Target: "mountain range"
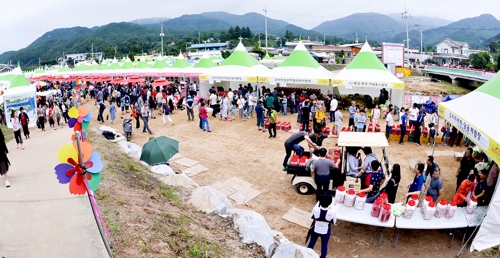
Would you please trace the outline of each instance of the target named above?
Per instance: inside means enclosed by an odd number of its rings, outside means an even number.
[[[57,29],[47,32],[25,48],[17,51],[9,51],[0,55],[0,63],[4,63],[9,60],[20,61],[24,65],[30,65],[38,62],[39,58],[43,60],[52,60],[61,56],[63,52],[68,53],[76,53],[80,51],[90,51],[90,45],[94,44],[94,49],[118,48],[118,52],[125,53],[129,52],[131,47],[138,48],[156,47],[159,43],[160,22],[164,21],[164,34],[171,39],[187,37],[197,37],[199,32],[208,32],[218,37],[220,31],[225,31],[232,27],[249,27],[253,33],[260,33],[265,31],[265,17],[261,14],[252,12],[241,15],[232,14],[225,12],[205,12],[198,14],[191,14],[173,18],[160,17],[140,19],[125,23],[113,23],[92,28],[78,27]],[[291,32],[296,38],[300,35],[304,38],[322,41],[324,36],[331,41],[333,36],[353,42],[357,37],[359,41],[403,43],[406,38],[406,21],[396,14],[386,15],[375,13],[357,13],[341,18],[324,22],[309,30],[284,21],[267,17],[268,34],[283,37],[286,31]],[[445,38],[449,38],[458,41],[467,41],[472,48],[485,47],[490,40],[497,41],[500,37],[500,21],[490,14],[484,14],[477,17],[467,18],[454,22],[434,17],[412,16],[408,21],[411,47],[418,48],[420,44],[420,27],[416,24],[421,24],[424,46],[433,46]]]

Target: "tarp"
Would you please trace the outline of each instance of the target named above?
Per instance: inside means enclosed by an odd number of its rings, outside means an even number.
[[[478,146],[491,158],[498,164],[500,164],[500,132],[497,117],[500,112],[500,90],[497,89],[500,84],[500,74],[498,74],[483,85],[475,90],[459,98],[446,102],[439,103],[439,115],[448,121]],[[483,250],[500,244],[500,194],[497,187],[483,222],[471,245],[470,250]]]
[[[291,55],[277,67],[268,72],[268,76],[259,76],[259,82],[275,84],[280,83],[281,86],[285,86],[288,84],[298,84],[321,85],[330,85],[330,79],[333,78],[334,74],[323,67],[311,56],[301,41],[300,41],[295,48]]]
[[[442,98],[441,102],[447,102],[451,100],[453,100],[461,96],[455,95],[450,95],[446,96],[443,100]]]

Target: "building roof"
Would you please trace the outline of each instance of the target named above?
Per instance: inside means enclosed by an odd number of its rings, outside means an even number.
[[[344,52],[351,52],[352,49],[350,47],[346,47],[338,46],[326,45],[328,46],[312,46],[312,50],[316,52],[329,52],[336,51],[340,52],[340,51],[344,50]]]
[[[469,47],[468,43],[466,42],[455,41],[448,38],[445,38],[444,40],[439,43],[440,44],[444,42],[448,44],[452,47],[460,48],[465,46],[468,47]]]
[[[209,43],[207,44],[194,44],[187,48],[188,49],[199,49],[210,48],[214,48],[227,47],[231,45],[232,44],[226,43]]]

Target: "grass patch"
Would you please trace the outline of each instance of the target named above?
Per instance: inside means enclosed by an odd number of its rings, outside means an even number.
[[[438,84],[440,84],[443,86],[443,90],[449,94],[447,95],[462,95],[471,92],[471,90],[463,87],[461,86],[457,86],[445,81],[442,81]]]
[[[3,134],[5,138],[5,141],[6,143],[14,139],[14,135],[13,130],[9,128],[5,125],[0,125],[0,129],[1,129]]]

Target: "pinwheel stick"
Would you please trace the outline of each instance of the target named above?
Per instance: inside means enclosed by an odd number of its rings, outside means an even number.
[[[111,249],[109,245],[104,236],[104,233],[102,228],[103,226],[109,238],[110,237],[110,233],[103,218],[102,217],[88,185],[86,176],[83,176],[83,180],[86,187],[87,192],[90,203],[93,211],[94,217],[105,246],[109,256],[113,257]],[[84,175],[87,173],[81,149],[81,143],[80,131],[75,131],[75,133],[78,150],[79,165],[84,170]]]

